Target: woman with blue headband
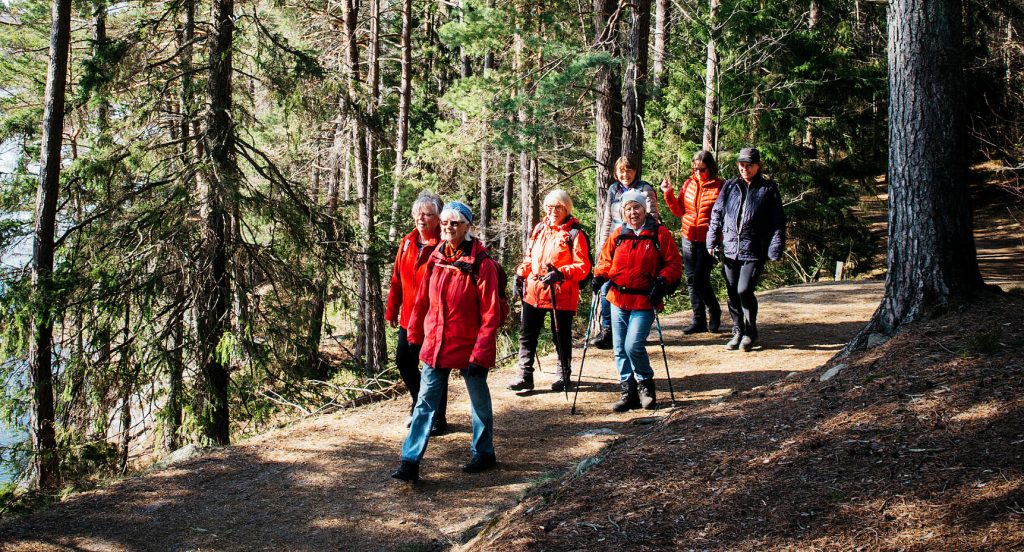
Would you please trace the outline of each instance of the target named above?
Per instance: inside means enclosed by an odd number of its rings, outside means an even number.
[[[428,260],[425,278],[419,287],[408,330],[408,343],[421,346],[419,359],[423,362],[420,390],[409,431],[402,447],[400,467],[391,475],[396,479],[413,482],[419,480],[419,467],[430,437],[430,430],[442,397],[443,390],[452,370],[461,370],[470,399],[472,422],[471,460],[461,468],[467,473],[477,473],[493,468],[496,464],[493,442],[493,415],[487,379],[488,371],[495,366],[497,332],[501,324],[502,306],[499,294],[499,266],[487,254],[485,247],[468,232],[473,219],[470,208],[459,202],[445,203],[440,215],[441,242]]]

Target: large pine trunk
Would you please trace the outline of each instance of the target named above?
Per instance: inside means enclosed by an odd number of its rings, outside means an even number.
[[[614,164],[621,152],[622,117],[621,108],[621,91],[619,85],[619,74],[613,61],[600,66],[595,76],[596,97],[594,111],[595,125],[596,199],[596,221],[595,234],[599,247],[606,237],[600,232],[604,225],[604,215],[608,189],[614,181]],[[617,20],[611,20],[618,4],[613,0],[593,0],[593,14],[595,35],[594,48],[613,57],[618,56],[618,43]]]
[[[233,0],[215,0],[212,4],[212,23],[209,56],[210,71],[207,86],[208,111],[205,149],[209,156],[210,170],[207,175],[203,205],[204,213],[204,245],[206,260],[202,297],[198,307],[198,337],[201,348],[200,362],[207,389],[207,411],[203,417],[204,432],[209,440],[218,444],[228,444],[230,437],[228,400],[229,368],[224,354],[219,354],[217,349],[230,323],[229,314],[232,301],[228,249],[230,201],[238,184],[239,176],[235,156],[235,131],[232,121],[232,48],[234,23]]]
[[[65,97],[70,39],[71,0],[54,0],[51,6],[51,25],[48,70],[45,91],[39,183],[36,200],[32,272],[32,292],[35,304],[50,307],[55,303],[51,296],[55,251],[55,238],[62,142],[65,112]],[[32,394],[32,408],[30,418],[30,435],[33,452],[31,473],[33,486],[43,489],[53,489],[60,483],[59,464],[56,449],[52,355],[54,312],[48,309],[36,309],[32,322],[29,357],[29,371]]]
[[[702,150],[717,153],[717,126],[715,122],[715,117],[717,102],[717,83],[719,64],[717,52],[716,35],[718,31],[717,20],[720,0],[710,0],[710,9],[708,21],[711,26],[706,47],[705,102],[702,142]]]
[[[391,219],[388,235],[389,242],[394,243],[398,237],[400,185],[404,174],[404,154],[408,146],[409,120],[411,101],[411,54],[412,0],[402,0],[400,48],[400,78],[398,90],[399,94],[397,127],[396,132],[396,155],[394,169],[394,178],[392,194]]]
[[[628,37],[628,45],[629,61],[625,72],[623,86],[622,135],[622,154],[634,160],[637,166],[637,179],[641,178],[643,171],[644,124],[645,108],[648,95],[648,57],[651,11],[651,0],[637,0],[632,4],[630,29]]]
[[[905,0],[893,0],[889,5],[889,219],[888,270],[884,297],[869,326],[850,346],[856,349],[873,331],[892,335],[900,326],[919,319],[931,311],[968,299],[984,285],[978,267],[973,235],[973,221],[965,178],[966,173],[961,83],[961,4],[953,0],[938,0],[926,4]]]
[[[655,92],[666,84],[665,67],[669,35],[671,10],[671,4],[670,0],[655,0],[656,13],[656,17],[652,55],[652,79]]]

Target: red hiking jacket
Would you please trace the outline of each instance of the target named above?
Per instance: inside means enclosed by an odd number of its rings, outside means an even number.
[[[495,261],[489,258],[482,261],[475,279],[471,273],[476,256],[486,250],[476,238],[463,243],[461,256],[451,264],[443,258],[443,244],[436,248],[427,263],[425,279],[419,288],[407,331],[409,344],[421,344],[420,360],[437,369],[466,369],[471,362],[489,369],[495,366],[497,332],[500,324],[498,281],[498,269]]]
[[[691,242],[706,242],[706,238],[712,210],[724,183],[723,179],[717,177],[709,181],[703,182],[691,176],[683,185],[677,197],[670,190],[665,196],[665,201],[672,213],[682,220],[681,236]]]
[[[427,261],[440,240],[440,229],[421,249],[417,247],[419,232],[415,229],[400,242],[393,269],[385,314],[385,319],[389,322],[397,321],[401,327],[408,329],[409,320],[416,298],[418,286],[426,270]]]
[[[670,230],[654,221],[649,215],[644,225],[637,234],[624,225],[612,231],[601,252],[595,276],[608,278],[613,284],[608,294],[608,300],[619,308],[627,310],[649,310],[655,307],[662,309],[664,304],[652,305],[647,294],[655,277],[662,276],[669,284],[678,282],[682,275],[682,259]],[[626,235],[627,239],[618,240],[620,235]],[[658,240],[657,248],[651,238]],[[635,236],[642,239],[629,239]]]
[[[555,301],[559,310],[577,311],[579,300],[579,281],[586,277],[591,268],[588,240],[582,231],[578,232],[570,249],[569,238],[571,228],[579,222],[571,215],[564,224],[549,225],[546,217],[535,227],[527,247],[524,260],[516,270],[516,274],[526,280],[524,301],[532,306],[542,309],[552,309],[551,291],[533,276],[543,277],[548,273],[547,266],[550,262],[565,278],[555,286]]]

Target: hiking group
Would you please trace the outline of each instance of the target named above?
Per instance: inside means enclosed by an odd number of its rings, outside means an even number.
[[[681,254],[670,230],[661,224],[656,189],[637,177],[636,162],[625,156],[616,161],[598,242],[602,244],[595,265],[589,239],[573,213],[573,200],[564,190],[554,189],[543,200],[545,216],[532,230],[521,262],[515,270],[512,297],[521,301],[518,372],[509,389],[518,393],[533,391],[537,344],[545,321],[549,317],[559,365],[550,390],[567,392],[572,384],[572,324],[579,305],[581,288],[592,289],[591,321],[600,309],[600,334],[584,344],[584,359],[587,345],[613,350],[621,393],[611,407],[615,412],[656,408],[654,373],[644,344],[655,322],[662,337],[658,312],[664,308],[663,300],[678,287],[684,274],[694,315],[682,333],[718,332],[723,314],[711,282],[711,270],[721,257],[733,327],[727,350],[751,351],[758,341],[756,288],[767,260],[778,260],[783,250],[785,221],[777,184],[763,175],[759,151],[744,147],[737,158],[738,177],[723,182],[713,155],[703,150],[692,157],[691,174],[676,194],[669,177],[659,185],[670,211],[681,220]],[[419,466],[430,437],[446,432],[447,390],[452,370],[462,375],[469,397],[472,423],[471,458],[462,471],[472,474],[494,468],[493,416],[487,376],[496,363],[496,334],[510,311],[506,272],[470,232],[474,217],[469,207],[458,201],[443,203],[438,196],[423,192],[411,206],[415,227],[401,242],[395,259],[385,319],[399,331],[395,362],[413,400],[399,466],[391,477],[407,481],[419,480]]]

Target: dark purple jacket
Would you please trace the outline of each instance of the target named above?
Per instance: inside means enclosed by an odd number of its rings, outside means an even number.
[[[785,220],[780,192],[775,182],[758,173],[749,185],[740,177],[732,178],[724,184],[712,210],[707,237],[707,246],[709,250],[721,245],[726,258],[744,261],[780,260],[785,246]]]

